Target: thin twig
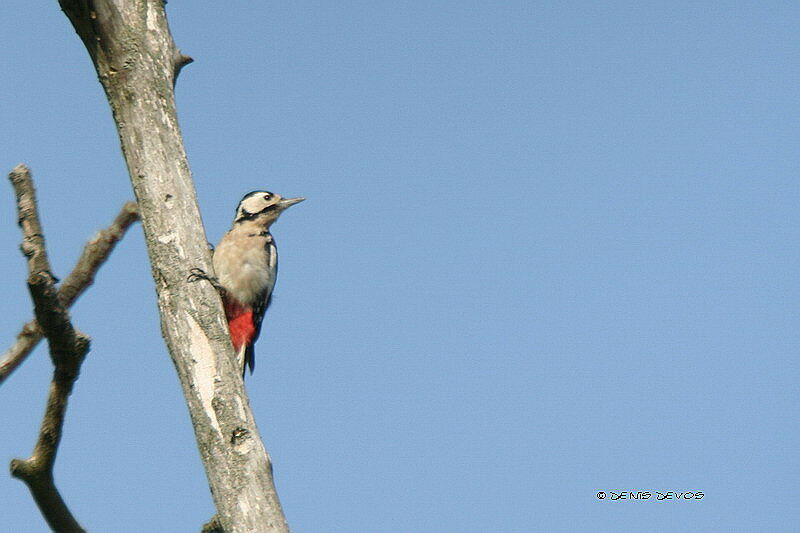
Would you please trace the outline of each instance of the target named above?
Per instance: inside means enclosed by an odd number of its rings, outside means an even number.
[[[95,276],[100,267],[108,258],[129,227],[139,218],[136,202],[127,202],[109,227],[98,232],[85,246],[81,255],[72,271],[61,284],[58,290],[58,298],[64,306],[69,308],[77,299],[94,281]],[[7,350],[0,362],[0,385],[22,363],[38,344],[42,337],[42,332],[36,320],[31,320],[23,326],[14,345]]]
[[[25,482],[50,528],[55,532],[80,533],[84,531],[70,512],[54,483],[53,468],[57,451],[61,438],[68,397],[79,374],[80,367],[89,348],[89,338],[75,329],[55,287],[55,279],[51,272],[37,210],[35,192],[30,172],[24,165],[18,165],[9,176],[16,193],[19,217],[18,221],[23,233],[22,252],[28,259],[28,286],[34,305],[36,319],[49,344],[51,358],[55,368],[45,411],[36,445],[30,459],[13,459],[10,466],[11,474]]]

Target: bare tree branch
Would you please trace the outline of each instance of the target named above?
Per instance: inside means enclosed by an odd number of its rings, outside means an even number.
[[[95,276],[100,267],[107,259],[117,244],[124,236],[128,228],[135,222],[139,220],[139,211],[135,202],[126,202],[110,226],[100,231],[86,244],[82,253],[71,273],[66,278],[59,287],[59,299],[65,307],[71,307],[75,301],[87,288],[93,284]]]
[[[47,256],[43,234],[37,212],[35,191],[29,170],[24,165],[18,165],[9,176],[16,193],[20,227],[23,232],[22,252],[28,259],[28,286],[34,305],[36,319],[49,343],[51,358],[55,367],[46,408],[37,442],[29,459],[13,459],[10,466],[11,474],[26,483],[49,526],[56,532],[76,533],[84,531],[70,512],[54,483],[53,468],[57,451],[61,438],[68,397],[79,374],[80,367],[89,347],[90,339],[72,326],[68,312],[59,298]]]
[[[64,307],[69,308],[77,299],[94,281],[95,276],[100,267],[108,258],[118,242],[122,239],[128,229],[138,218],[138,208],[134,202],[127,202],[109,227],[98,232],[85,246],[81,255],[72,271],[60,285],[58,291],[59,300]],[[42,332],[36,320],[32,320],[24,325],[16,340],[15,344],[8,349],[0,362],[0,385],[22,363],[38,344],[42,337]]]
[[[85,45],[109,101],[140,212],[157,294],[162,332],[180,380],[222,529],[227,533],[288,532],[288,527],[275,489],[271,461],[261,440],[235,358],[220,299],[210,284],[188,284],[187,276],[191,267],[212,273],[211,261],[177,117],[173,86],[180,67],[187,63],[171,37],[162,0],[58,0],[61,7]]]

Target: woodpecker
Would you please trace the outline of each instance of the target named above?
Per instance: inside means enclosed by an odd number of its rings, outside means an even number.
[[[283,198],[277,194],[266,191],[254,191],[245,195],[238,205],[232,227],[222,238],[213,253],[213,266],[217,278],[212,278],[200,269],[192,269],[189,281],[204,279],[211,282],[221,296],[237,361],[244,375],[247,366],[252,374],[254,367],[254,343],[258,339],[264,315],[270,304],[277,274],[277,250],[274,239],[270,232],[270,227],[287,208],[304,200],[304,198]]]

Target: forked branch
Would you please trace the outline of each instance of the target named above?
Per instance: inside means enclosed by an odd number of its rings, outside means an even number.
[[[69,308],[86,289],[92,285],[97,272],[131,225],[138,220],[138,208],[135,202],[127,202],[109,227],[98,232],[85,246],[81,255],[72,271],[58,288],[58,299],[65,308]],[[6,352],[0,362],[0,386],[16,368],[23,363],[42,338],[42,331],[35,319],[25,324],[18,335],[15,343]]]
[[[9,175],[16,194],[19,217],[18,221],[23,233],[22,252],[28,259],[28,287],[34,304],[35,316],[42,333],[48,340],[54,371],[46,407],[37,442],[30,459],[13,459],[10,466],[11,474],[25,482],[44,517],[51,529],[58,532],[78,533],[84,531],[69,510],[54,483],[53,468],[57,451],[61,438],[68,397],[79,374],[80,367],[89,348],[90,338],[73,328],[68,311],[60,299],[50,267],[36,205],[35,191],[29,170],[20,164]]]

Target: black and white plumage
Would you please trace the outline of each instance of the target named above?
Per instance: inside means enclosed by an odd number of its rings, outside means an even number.
[[[264,315],[270,304],[277,274],[277,249],[269,228],[285,209],[304,200],[304,198],[283,198],[279,195],[265,191],[253,191],[244,196],[237,207],[236,214],[231,230],[226,233],[214,251],[213,264],[216,276],[215,283],[222,297],[232,341],[237,354],[237,361],[244,372],[247,365],[252,373],[254,366],[254,344],[259,336]]]

